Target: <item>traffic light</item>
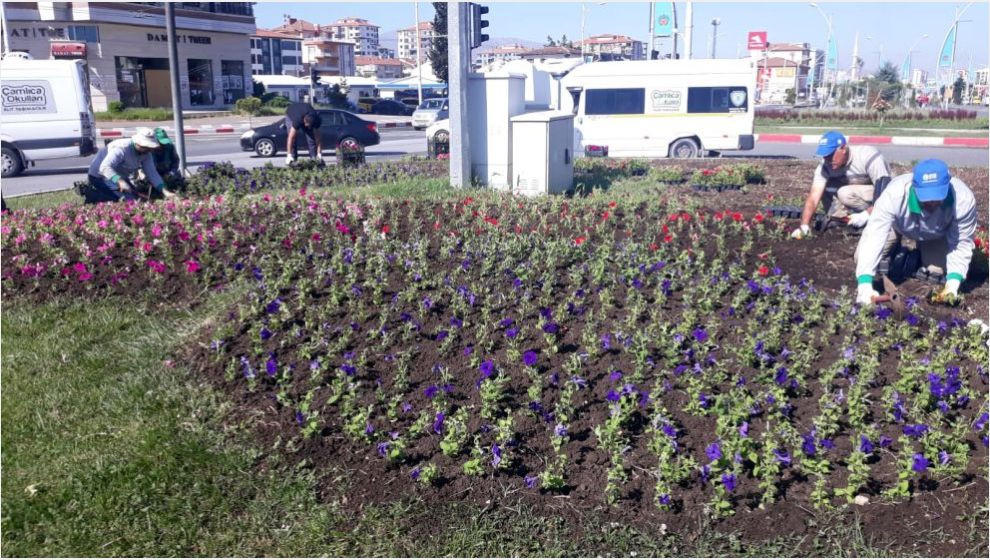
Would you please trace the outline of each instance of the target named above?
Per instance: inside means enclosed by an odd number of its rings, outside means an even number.
[[[470,3],[471,13],[471,48],[476,48],[489,39],[489,35],[483,33],[483,29],[489,26],[489,22],[481,18],[489,12],[489,8],[475,3]]]

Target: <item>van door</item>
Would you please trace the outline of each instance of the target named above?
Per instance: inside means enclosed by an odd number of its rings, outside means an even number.
[[[644,118],[645,96],[645,88],[585,88],[581,95],[579,112],[574,126],[578,132],[581,154],[588,145],[607,146],[609,155],[623,157],[636,156],[646,154],[644,144],[650,132],[649,119]]]

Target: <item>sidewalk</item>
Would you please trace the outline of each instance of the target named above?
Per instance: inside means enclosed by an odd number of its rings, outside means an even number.
[[[285,116],[267,116],[250,118],[238,115],[220,117],[210,117],[184,121],[183,126],[185,134],[203,136],[237,134],[241,133],[249,129],[267,125],[280,120]],[[139,127],[164,128],[170,135],[174,134],[174,122],[170,121],[97,121],[97,138],[104,139],[118,138],[132,135]],[[361,119],[373,121],[378,124],[379,129],[392,128],[412,128],[410,117],[398,116],[362,114]]]

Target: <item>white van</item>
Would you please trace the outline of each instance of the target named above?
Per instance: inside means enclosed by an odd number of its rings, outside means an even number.
[[[748,150],[754,147],[754,109],[752,101],[756,82],[756,67],[751,60],[712,60],[702,59],[599,62],[580,65],[566,74],[559,84],[571,95],[562,94],[562,109],[575,115],[575,154],[582,155],[590,145],[617,157],[664,157],[687,158],[718,150]]]
[[[0,140],[2,144],[2,178],[16,176],[27,166],[39,160],[86,156],[96,153],[95,122],[92,108],[85,62],[80,60],[28,60],[8,58],[0,61]]]

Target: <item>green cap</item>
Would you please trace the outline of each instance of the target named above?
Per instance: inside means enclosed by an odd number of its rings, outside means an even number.
[[[157,128],[153,131],[155,135],[160,144],[171,144],[172,142],[168,136],[164,128]]]

